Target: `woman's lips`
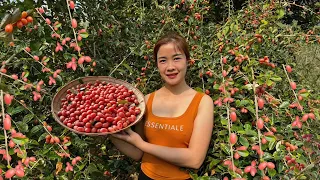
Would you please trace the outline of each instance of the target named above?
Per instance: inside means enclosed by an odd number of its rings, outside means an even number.
[[[171,79],[174,79],[177,75],[179,73],[175,73],[173,74],[167,74],[167,77]]]

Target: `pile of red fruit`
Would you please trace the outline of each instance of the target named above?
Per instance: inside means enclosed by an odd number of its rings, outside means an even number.
[[[75,87],[67,90],[67,94],[61,101],[61,108],[58,114],[60,121],[67,126],[79,132],[94,133],[99,133],[112,132],[126,128],[127,126],[136,121],[136,117],[142,112],[138,106],[139,102],[134,92],[123,85],[117,84],[113,84],[105,82],[96,81],[95,83],[90,83],[80,84]]]

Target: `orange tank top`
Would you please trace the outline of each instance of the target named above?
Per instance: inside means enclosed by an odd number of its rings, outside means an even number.
[[[152,103],[154,98],[155,92],[153,92],[150,96],[147,103],[146,108],[144,131],[147,142],[158,145],[177,148],[188,148],[193,129],[194,121],[196,117],[198,111],[198,107],[202,98],[204,94],[199,92],[197,92],[187,109],[181,116],[171,118],[169,117],[161,117],[157,116],[152,113]],[[168,179],[172,180],[187,179],[191,177],[188,172],[181,170],[178,166],[171,164],[148,153],[144,153],[142,159],[141,170],[148,176],[153,179]]]

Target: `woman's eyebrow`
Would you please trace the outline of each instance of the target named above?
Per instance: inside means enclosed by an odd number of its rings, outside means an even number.
[[[181,56],[183,54],[175,54],[171,57]],[[166,56],[161,56],[157,58],[159,59],[163,58],[166,59]]]

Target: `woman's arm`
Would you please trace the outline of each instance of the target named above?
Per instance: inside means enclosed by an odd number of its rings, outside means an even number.
[[[111,134],[110,138],[112,142],[117,148],[120,151],[127,156],[137,161],[138,161],[142,158],[143,154],[143,150],[142,152],[140,149],[133,145],[123,140],[116,138],[112,135]],[[143,118],[140,122],[135,125],[135,132],[143,139],[145,139],[143,128],[144,128],[144,120]],[[146,95],[145,98],[145,102],[147,102],[149,95]]]
[[[209,96],[205,95],[202,99],[200,103],[197,116],[194,122],[194,126],[192,134],[188,148],[175,148],[162,146],[151,144],[142,140],[138,134],[129,129],[125,132],[129,133],[126,135],[122,135],[116,136],[134,145],[138,148],[142,150],[143,152],[151,154],[159,158],[176,165],[181,167],[185,167],[197,169],[201,166],[204,160],[209,146],[212,133],[213,125],[213,101]]]
[[[143,151],[140,150],[140,149],[133,145],[123,140],[116,138],[111,135],[110,138],[110,139],[112,142],[117,148],[120,151],[127,156],[135,160],[135,161],[139,161],[142,157],[143,155]],[[136,131],[140,136],[140,133],[138,129],[142,129],[138,126],[143,126],[143,121],[142,121],[138,123],[137,124],[135,129]]]

